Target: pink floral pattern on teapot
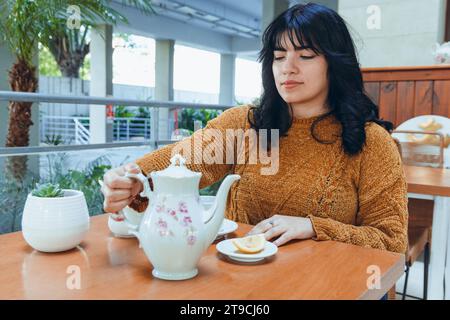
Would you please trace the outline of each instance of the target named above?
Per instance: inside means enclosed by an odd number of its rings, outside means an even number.
[[[186,241],[188,245],[194,245],[196,241],[197,237],[197,232],[196,228],[192,224],[192,219],[189,213],[187,204],[183,201],[179,201],[176,208],[166,207],[166,197],[163,197],[162,201],[155,206],[156,213],[164,215],[168,219],[173,219],[177,222],[183,227],[185,227],[185,235]],[[161,237],[174,236],[174,232],[169,229],[167,221],[162,216],[157,220],[156,224],[158,232]]]

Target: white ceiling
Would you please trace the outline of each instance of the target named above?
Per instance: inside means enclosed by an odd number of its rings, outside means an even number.
[[[245,0],[241,1],[223,0],[153,0],[155,11],[160,15],[179,21],[204,28],[228,35],[247,38],[258,38],[260,31],[260,19],[262,12],[262,0]]]
[[[148,16],[129,6],[123,7],[120,0],[114,0],[116,9],[128,17],[129,25],[122,24],[115,27],[119,32],[126,32],[151,37],[157,39],[173,39],[181,44],[221,53],[230,53],[255,59],[260,48],[261,20],[263,5],[263,0],[153,0],[156,15]],[[326,4],[337,3],[337,0],[319,0],[313,2],[321,2]],[[292,4],[300,2],[300,0],[289,0]]]
[[[262,0],[208,0],[225,6],[234,10],[239,11],[247,15],[255,18],[259,20],[261,19],[262,7]]]

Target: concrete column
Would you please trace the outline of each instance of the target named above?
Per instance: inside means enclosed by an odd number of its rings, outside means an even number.
[[[91,70],[90,95],[104,97],[113,95],[112,70],[112,56],[113,52],[112,43],[112,26],[108,25],[103,25],[96,30],[92,29],[91,36],[90,50],[91,58]],[[106,106],[96,105],[90,105],[90,125],[91,143],[99,143],[112,142],[113,138],[113,129],[111,123],[107,123],[106,112]]]
[[[438,24],[437,29],[438,27],[437,36],[437,41],[438,43],[442,43],[446,41],[449,41],[450,39],[446,40],[445,38],[446,34],[446,25],[447,13],[449,9],[447,9],[447,6],[450,6],[450,1],[448,0],[440,0],[438,4],[439,7],[438,12]]]
[[[289,8],[289,1],[287,0],[263,0],[263,9],[261,23],[261,28],[262,32],[266,29],[269,24],[280,14]]]
[[[174,96],[173,83],[174,61],[174,50],[175,40],[167,40],[157,39],[155,45],[155,100],[164,101],[173,101]],[[158,124],[157,137],[153,137],[152,139],[165,140],[170,139],[169,126],[169,110],[166,108],[162,109],[153,110],[152,115],[158,117]],[[155,130],[151,131],[155,133]]]
[[[235,104],[235,64],[236,56],[233,54],[221,54],[220,65],[220,88],[219,103],[225,105],[231,106],[231,105]]]

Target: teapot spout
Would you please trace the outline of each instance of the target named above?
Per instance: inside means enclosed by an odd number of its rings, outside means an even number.
[[[208,246],[214,241],[223,222],[225,209],[228,195],[230,189],[233,183],[241,178],[240,175],[235,174],[231,175],[228,175],[222,183],[217,193],[216,198],[214,203],[211,207],[207,212],[205,216],[208,217],[204,224],[207,225],[206,231],[207,229],[206,245]]]

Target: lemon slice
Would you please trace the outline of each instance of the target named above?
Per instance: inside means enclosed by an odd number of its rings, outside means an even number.
[[[427,121],[421,124],[419,124],[419,128],[420,127],[424,130],[432,131],[434,132],[442,128],[442,125],[436,122],[434,118],[429,118]]]
[[[264,249],[266,240],[265,239],[264,234],[259,234],[257,235],[253,235],[241,238],[237,238],[232,240],[232,242],[234,245],[240,252],[245,253],[257,253],[263,250]]]

